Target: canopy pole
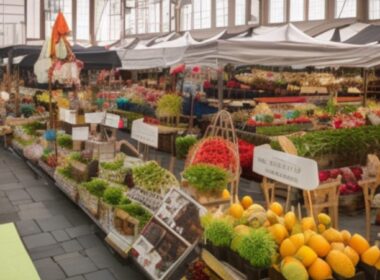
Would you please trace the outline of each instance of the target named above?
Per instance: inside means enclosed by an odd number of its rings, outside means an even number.
[[[218,80],[217,84],[218,96],[218,109],[221,110],[223,109],[223,67],[218,67],[217,72],[217,76]]]
[[[17,66],[16,79],[16,83],[15,102],[15,113],[18,118],[20,115],[20,93],[19,95],[20,87],[20,81],[19,74],[20,76],[19,69],[19,65]]]
[[[365,68],[364,70],[363,77],[364,75],[363,80],[363,89],[364,87],[363,96],[363,106],[364,108],[367,104],[368,85],[368,69]]]

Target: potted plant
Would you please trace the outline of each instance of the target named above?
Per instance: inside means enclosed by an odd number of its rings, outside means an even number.
[[[221,195],[222,191],[226,188],[229,180],[228,172],[221,168],[210,164],[199,164],[191,165],[185,170],[182,177],[186,180],[184,185],[188,184],[192,188],[188,188],[188,190],[200,203],[204,204],[212,202],[216,200],[221,200]]]
[[[207,243],[207,247],[215,257],[222,260],[226,260],[227,255],[227,251],[231,243],[233,236],[233,227],[232,223],[225,219],[214,218],[209,222],[205,225],[204,231],[204,235]]]
[[[176,138],[176,144],[175,142],[176,148],[176,157],[179,159],[184,159],[186,158],[190,148],[197,142],[197,140],[196,136],[192,135],[187,135],[185,136]]]
[[[72,177],[72,167],[69,163],[65,165],[60,167],[57,167],[54,173],[54,180],[55,180],[58,187],[68,196],[74,201],[77,202],[78,198],[78,184]]]
[[[111,219],[111,215],[113,214],[114,207],[120,204],[122,200],[124,193],[124,188],[120,187],[109,187],[104,191],[102,199],[100,200],[99,213],[99,218],[100,222],[105,228],[109,228]]]
[[[79,204],[80,204],[89,211],[90,214],[98,218],[99,212],[99,200],[103,197],[105,190],[109,187],[109,183],[103,179],[95,178],[88,182],[86,182],[81,184],[78,189],[79,191]]]
[[[268,269],[271,267],[273,258],[276,252],[276,244],[273,238],[269,232],[265,228],[260,228],[247,235],[243,237],[237,249],[240,256],[248,262],[245,263],[244,270],[246,275],[248,279],[260,279],[264,278],[268,276]]]
[[[99,170],[99,177],[104,179],[110,181],[121,184],[122,184],[126,181],[125,180],[128,170],[129,169],[124,167],[125,154],[121,153],[118,153],[113,161],[105,162],[101,162],[99,165],[100,169]]]
[[[92,160],[92,152],[88,150],[84,150],[86,151],[78,152],[72,152],[69,157],[69,160],[72,167],[72,175],[74,179],[78,182],[88,181],[90,179],[97,176],[98,170],[98,161],[94,160]]]

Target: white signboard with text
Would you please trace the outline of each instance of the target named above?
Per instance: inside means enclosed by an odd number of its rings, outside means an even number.
[[[260,146],[255,148],[254,154],[253,171],[259,174],[274,180],[285,184],[294,187],[304,190],[314,190],[319,184],[318,168],[317,163],[313,160],[273,150],[267,147]]]
[[[143,119],[139,119],[132,122],[131,138],[139,142],[155,148],[158,148],[158,135],[159,135],[157,126],[150,125],[143,122]]]
[[[87,126],[83,127],[73,127],[72,130],[72,140],[77,141],[87,141],[89,137],[89,127]]]
[[[71,110],[63,108],[59,108],[59,120],[62,121],[72,124],[76,124],[76,110]]]
[[[85,116],[85,121],[86,123],[95,124],[99,124],[103,122],[105,117],[105,112],[96,112],[92,113],[86,113]]]
[[[105,126],[111,127],[114,128],[119,128],[119,126],[120,116],[115,114],[111,114],[107,113],[105,117]]]

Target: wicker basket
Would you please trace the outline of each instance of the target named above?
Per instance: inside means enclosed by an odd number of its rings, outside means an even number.
[[[90,214],[96,218],[100,217],[99,216],[99,208],[100,201],[99,203],[99,198],[95,196],[88,192],[86,188],[80,186],[78,187],[79,197],[79,204],[85,208]]]
[[[69,198],[75,202],[79,201],[78,200],[78,184],[74,181],[70,179],[66,178],[60,174],[56,171],[54,174],[54,178],[56,182],[56,184]]]
[[[115,232],[115,231],[123,236],[131,236],[136,238],[139,233],[139,221],[136,219],[132,217],[126,212],[121,209],[117,208],[114,212],[112,221],[111,226],[111,230]]]

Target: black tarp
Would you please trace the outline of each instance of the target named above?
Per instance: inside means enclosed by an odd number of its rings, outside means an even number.
[[[356,44],[366,44],[376,42],[380,42],[380,26],[376,25],[370,25],[359,32],[355,35],[349,39],[345,41],[345,43]]]
[[[119,57],[116,51],[90,51],[89,52],[90,48],[86,48],[85,50],[78,51],[74,51],[76,58],[80,60],[84,63],[84,70],[96,70],[111,69],[121,67],[121,62]],[[19,68],[33,68],[39,56],[39,52],[38,54],[34,54],[28,55],[24,58],[22,60],[19,64]]]
[[[28,45],[17,45],[13,46],[10,46],[2,48],[0,48],[0,57],[3,58],[7,58],[12,50],[13,54],[13,57],[32,54],[39,54],[42,48],[42,46]]]

